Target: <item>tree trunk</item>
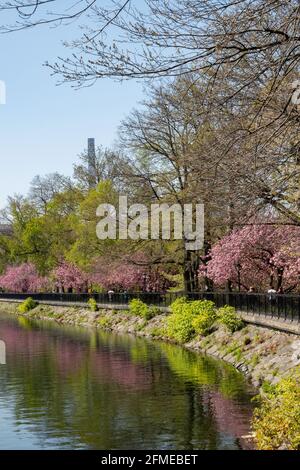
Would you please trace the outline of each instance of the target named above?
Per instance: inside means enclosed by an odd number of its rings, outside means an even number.
[[[232,292],[232,281],[230,280],[227,281],[227,286],[228,292]]]
[[[199,253],[184,249],[184,290],[189,293],[197,291],[199,286],[198,280],[199,258]]]
[[[277,291],[282,288],[283,279],[283,275],[284,269],[282,268],[277,268]]]
[[[207,230],[206,237],[206,239],[204,243],[204,256],[202,259],[203,264],[206,266],[211,259],[211,255],[210,253],[211,247],[211,243],[209,240],[210,236],[210,232],[211,231]],[[206,275],[204,278],[205,290],[208,292],[212,292],[214,289],[214,285],[213,280],[209,279]]]

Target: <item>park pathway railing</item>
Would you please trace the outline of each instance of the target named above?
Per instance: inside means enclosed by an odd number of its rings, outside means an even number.
[[[184,296],[191,300],[212,300],[219,307],[226,305],[234,306],[237,310],[245,313],[274,318],[280,320],[295,322],[300,323],[300,295],[290,294],[271,294],[249,293],[225,292],[196,292],[192,293],[180,292],[171,292],[167,293],[153,292],[107,293],[8,293],[0,292],[0,300],[23,300],[30,296],[37,301],[67,303],[86,303],[90,298],[94,298],[99,305],[126,306],[134,298],[138,298],[147,304],[162,307],[169,307],[172,302],[177,298]]]

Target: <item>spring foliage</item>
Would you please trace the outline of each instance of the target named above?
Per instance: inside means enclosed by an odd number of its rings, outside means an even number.
[[[63,261],[57,268],[52,271],[51,276],[53,278],[55,285],[58,289],[68,291],[66,290],[71,290],[82,291],[86,289],[87,283],[87,275],[80,269],[74,264],[69,262]]]
[[[91,311],[95,312],[98,311],[98,306],[96,300],[94,298],[90,298],[88,301],[88,305]]]
[[[242,320],[236,313],[235,308],[227,305],[223,307],[218,309],[217,313],[218,323],[219,323],[225,326],[229,331],[233,333],[236,331],[240,330],[244,325],[243,321]]]
[[[149,306],[139,299],[132,299],[129,304],[129,309],[131,314],[144,318],[145,320],[149,320],[162,312],[160,310],[158,307],[153,306]]]
[[[171,314],[168,318],[167,327],[167,333],[170,338],[180,343],[184,343],[192,339],[195,334],[205,335],[209,333],[216,319],[216,311],[214,303],[206,300],[196,301],[189,301],[184,298],[180,298],[171,303]]]
[[[28,297],[27,299],[18,306],[18,310],[20,313],[24,313],[28,312],[33,309],[38,305],[38,302],[34,301],[31,297]]]
[[[225,287],[229,280],[232,285],[247,290],[252,286],[258,290],[266,290],[271,284],[277,289],[281,287],[285,290],[292,289],[299,284],[300,264],[300,228],[295,226],[251,225],[231,232],[214,245],[210,253],[211,258],[206,267],[200,269],[200,275],[204,275],[213,280],[218,287]]]
[[[24,263],[17,266],[8,266],[6,270],[2,276],[0,276],[0,286],[4,289],[11,292],[36,292],[46,290],[49,284],[49,282],[47,278],[39,275],[36,268],[33,263]]]
[[[148,314],[148,307],[145,303],[138,299],[132,299],[129,304],[130,313],[134,314],[132,315],[140,316],[146,318]]]
[[[282,379],[277,385],[268,387],[260,399],[260,407],[256,409],[253,424],[253,429],[255,433],[257,447],[261,450],[276,450],[281,449],[296,450],[300,450],[300,372],[298,369],[297,373],[290,377]]]
[[[180,343],[184,343],[190,340],[196,335],[206,336],[212,331],[215,325],[219,324],[223,325],[232,333],[244,327],[242,321],[235,311],[234,307],[228,306],[218,309],[216,309],[214,302],[207,300],[188,301],[184,296],[175,300],[171,305],[171,314],[168,318],[167,325],[167,333],[170,338]]]

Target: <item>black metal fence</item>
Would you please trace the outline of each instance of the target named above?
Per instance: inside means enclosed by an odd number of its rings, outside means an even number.
[[[204,299],[213,301],[218,308],[227,305],[235,307],[239,311],[286,320],[287,321],[300,322],[300,295],[280,294],[237,293],[235,292],[199,292],[195,293],[175,292],[166,293],[152,292],[137,292],[133,293],[40,293],[0,293],[0,299],[15,300],[21,300],[25,299],[29,296],[38,301],[85,303],[91,298],[94,298],[98,304],[127,305],[132,299],[137,298],[141,300],[147,304],[162,307],[167,307],[177,298],[184,296],[190,300],[200,300]]]

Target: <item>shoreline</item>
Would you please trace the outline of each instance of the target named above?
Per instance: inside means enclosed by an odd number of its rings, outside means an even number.
[[[265,381],[275,385],[282,378],[290,374],[300,363],[300,338],[295,334],[273,330],[268,327],[249,324],[233,334],[221,327],[204,338],[199,336],[186,343],[177,343],[169,339],[163,332],[168,314],[162,313],[149,320],[133,315],[127,310],[100,309],[96,312],[91,312],[87,306],[59,306],[44,304],[40,304],[31,311],[22,314],[17,310],[18,302],[0,302],[0,314],[2,309],[7,313],[24,316],[34,319],[54,321],[59,324],[98,328],[110,331],[133,334],[137,336],[174,343],[190,350],[211,356],[225,361],[244,374],[253,386],[259,389]]]
[[[9,340],[10,336],[6,333],[12,329],[18,333],[13,336],[13,341],[17,342],[19,338],[25,338],[28,332],[30,338],[36,333],[44,346],[44,335],[56,344],[57,338],[62,338],[66,343],[66,352],[68,341],[73,345],[78,343],[80,350],[83,344],[90,350],[95,360],[94,364],[89,353],[87,357],[88,363],[87,367],[80,365],[80,369],[84,370],[88,373],[85,388],[89,386],[89,373],[92,362],[97,368],[97,374],[101,371],[103,363],[96,360],[102,354],[106,355],[108,350],[104,347],[97,347],[99,337],[99,344],[109,345],[126,345],[129,349],[132,362],[131,367],[141,367],[146,371],[144,359],[149,358],[148,351],[154,351],[155,364],[161,354],[158,376],[156,374],[154,394],[158,393],[156,387],[163,391],[165,386],[165,379],[161,377],[161,367],[167,367],[169,372],[175,375],[174,381],[176,389],[177,373],[182,374],[182,367],[185,366],[183,380],[191,382],[197,389],[205,384],[204,400],[216,400],[215,404],[220,413],[216,412],[216,420],[224,411],[229,424],[235,422],[231,414],[237,412],[236,424],[229,433],[235,450],[255,450],[250,434],[253,407],[250,400],[256,392],[244,377],[231,366],[222,361],[199,354],[191,353],[187,350],[159,340],[155,342],[141,335],[119,331],[96,328],[89,323],[84,322],[83,318],[67,322],[65,317],[62,321],[49,317],[49,311],[45,314],[44,310],[26,315],[16,314],[14,308],[4,309],[2,304],[0,308],[1,332],[3,327],[3,337]],[[180,386],[179,394],[182,399],[189,399],[189,393],[186,393],[186,388]],[[106,370],[114,381],[115,368],[112,363],[112,369]],[[141,349],[141,363],[135,354]],[[169,387],[173,387],[171,380],[165,395],[168,397]],[[241,420],[239,406],[243,411]],[[14,348],[10,342],[9,351]],[[88,316],[91,323],[91,312]],[[116,350],[117,356],[119,350],[117,346]],[[52,360],[53,349],[50,354]],[[107,342],[101,338],[107,338]],[[58,368],[62,364],[58,362]],[[204,363],[208,367],[203,367]],[[191,390],[189,385],[187,390]]]
[[[96,312],[92,311],[86,306],[58,306],[43,304],[38,305],[27,313],[19,313],[17,302],[0,302],[0,314],[19,316],[34,320],[51,321],[59,325],[66,325],[100,329],[122,334],[130,334],[136,336],[180,345],[184,348],[221,360],[233,366],[244,375],[250,386],[254,388],[265,404],[269,402],[269,398],[265,391],[264,386],[275,386],[294,372],[296,377],[300,367],[300,339],[298,334],[286,333],[257,325],[249,324],[234,333],[229,332],[224,326],[220,326],[206,336],[196,336],[191,341],[184,343],[179,343],[169,339],[165,329],[168,312],[159,313],[149,320],[134,315],[127,310],[100,309]],[[243,449],[254,450],[258,448],[269,450],[274,449],[281,450],[290,449],[290,444],[284,440],[280,446],[277,445],[276,433],[270,438],[269,430],[263,430],[264,423],[258,428],[256,423],[253,433],[253,425],[256,412],[261,412],[261,404],[254,411],[250,425],[250,431],[248,435],[239,437]],[[256,438],[258,429],[261,438],[265,437],[270,440],[266,447],[256,447],[259,443]],[[280,407],[277,412],[280,421],[286,419],[284,412]]]

